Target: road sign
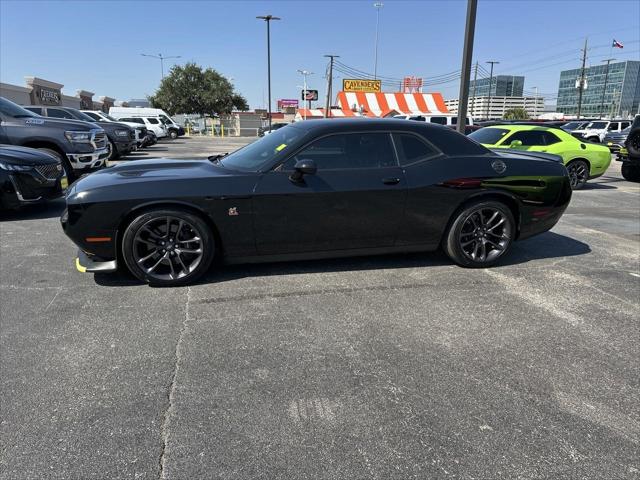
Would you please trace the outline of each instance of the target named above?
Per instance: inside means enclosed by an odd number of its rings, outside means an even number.
[[[309,101],[317,101],[318,99],[318,90],[312,90],[307,89],[305,94],[304,90],[301,91],[301,96],[302,100]]]

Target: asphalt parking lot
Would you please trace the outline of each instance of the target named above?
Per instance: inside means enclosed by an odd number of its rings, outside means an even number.
[[[553,231],[516,244],[508,258],[496,268],[472,271],[452,265],[442,253],[432,253],[227,267],[213,271],[194,287],[158,290],[136,283],[129,275],[83,275],[74,269],[75,248],[58,225],[63,201],[4,215],[0,224],[0,286],[2,310],[0,337],[0,477],[4,479],[203,478],[325,479],[456,478],[583,478],[604,479],[637,478],[640,474],[640,328],[640,185],[623,181],[616,161],[607,174],[575,194],[567,212]],[[243,142],[204,137],[161,143],[134,158],[206,156],[236,148]]]

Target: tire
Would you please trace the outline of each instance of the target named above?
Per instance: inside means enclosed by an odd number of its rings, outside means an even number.
[[[116,160],[121,157],[120,156],[114,143],[109,139],[108,141],[109,149],[109,155],[107,158],[108,161]]]
[[[212,231],[202,218],[184,210],[163,208],[142,213],[129,224],[124,233],[122,243],[122,253],[126,266],[135,277],[154,286],[180,286],[194,282],[208,270],[215,255],[216,243]]]
[[[585,139],[588,141],[594,143],[601,143],[600,138],[596,136],[595,136]]]
[[[640,130],[636,129],[629,137],[625,143],[625,144],[629,157],[640,158]]]
[[[178,136],[178,132],[175,130],[170,130],[169,135],[169,136],[172,140],[177,138]]]
[[[621,172],[624,179],[628,181],[633,182],[640,183],[640,165],[630,165],[623,163],[621,168]]]
[[[75,172],[71,166],[67,158],[63,157],[60,153],[52,149],[43,147],[38,149],[51,155],[60,160],[63,169],[69,185],[79,178],[79,177]]]
[[[467,205],[460,211],[455,214],[443,240],[443,248],[446,254],[458,265],[471,268],[484,268],[495,264],[510,248],[516,234],[516,224],[512,213],[506,205],[497,201],[477,201]]]
[[[589,177],[589,166],[587,162],[583,160],[571,160],[566,166],[570,178],[570,182],[572,190],[578,190],[584,187]]]

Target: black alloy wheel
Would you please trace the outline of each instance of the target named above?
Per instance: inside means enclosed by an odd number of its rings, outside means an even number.
[[[108,146],[109,154],[106,160],[117,160],[120,156],[114,143],[113,143],[109,138],[107,148]]]
[[[467,207],[456,216],[445,237],[444,250],[453,261],[465,267],[487,267],[492,265],[508,251],[514,239],[516,230],[513,215],[507,206],[497,201],[481,201]]]
[[[123,237],[122,250],[125,263],[135,277],[152,285],[161,286],[177,286],[191,283],[207,271],[214,256],[215,248],[214,236],[206,223],[198,216],[185,211],[164,209],[145,213],[136,218],[127,228]]]
[[[580,160],[572,160],[566,167],[569,175],[570,183],[572,190],[577,190],[582,188],[586,183],[588,179],[589,175],[589,167],[586,161]]]
[[[172,139],[176,139],[178,136],[178,132],[175,130],[170,130],[169,133],[170,138]]]

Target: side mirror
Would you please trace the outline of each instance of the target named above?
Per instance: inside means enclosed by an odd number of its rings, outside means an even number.
[[[294,167],[294,172],[290,175],[290,179],[295,182],[299,182],[303,180],[304,175],[312,175],[317,173],[317,167],[314,161],[309,159],[298,160]]]
[[[512,148],[517,148],[522,146],[522,141],[518,140],[514,140],[510,143],[509,147]]]

